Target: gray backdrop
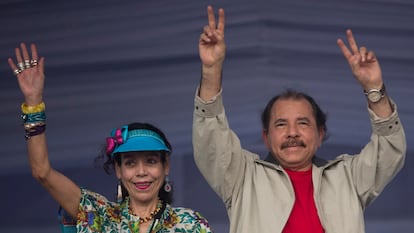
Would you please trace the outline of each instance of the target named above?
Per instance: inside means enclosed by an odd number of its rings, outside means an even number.
[[[93,167],[93,162],[111,129],[133,121],[147,121],[161,127],[168,136],[174,148],[171,176],[175,183],[175,205],[196,209],[208,218],[216,232],[225,233],[228,228],[228,220],[222,202],[207,185],[195,166],[192,155],[191,134],[193,98],[200,76],[200,66],[197,43],[203,26],[207,23],[206,6],[224,7],[226,11],[226,39],[228,47],[224,71],[224,99],[231,126],[238,134],[244,147],[263,155],[267,152],[262,144],[259,116],[267,100],[285,87],[293,87],[313,95],[327,113],[330,138],[317,155],[330,159],[340,153],[357,153],[368,140],[370,133],[370,126],[366,110],[366,102],[360,87],[354,79],[336,43],[338,37],[345,38],[345,29],[352,28],[358,42],[374,50],[379,57],[389,94],[397,103],[407,136],[408,150],[405,168],[366,212],[367,232],[411,232],[414,227],[414,190],[411,180],[413,176],[413,155],[414,112],[412,107],[414,80],[414,3],[409,0],[311,1],[301,0],[282,1],[278,0],[229,0],[225,1],[163,0],[146,1],[140,0],[61,1],[41,0],[1,0],[0,5],[0,88],[1,112],[0,127],[1,156],[0,171],[1,198],[4,202],[0,220],[0,232],[57,232],[57,205],[32,177],[28,166],[23,131],[19,117],[22,98],[15,79],[8,67],[6,59],[14,54],[14,48],[21,42],[35,42],[38,46],[40,54],[46,58],[46,78],[45,101],[47,105],[47,130],[50,158],[53,165],[80,185],[112,197],[115,192],[116,179]]]

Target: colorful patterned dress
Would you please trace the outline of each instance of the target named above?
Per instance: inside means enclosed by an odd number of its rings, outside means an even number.
[[[96,232],[113,233],[139,233],[139,217],[129,214],[128,207],[129,200],[128,198],[120,204],[111,201],[99,194],[86,189],[82,189],[82,193],[76,227],[77,232],[86,233]],[[187,208],[180,208],[172,207],[167,204],[165,209],[159,219],[152,220],[153,228],[149,233],[167,233],[171,232],[194,233],[211,233],[212,231],[209,226],[207,220],[199,214],[199,213]]]

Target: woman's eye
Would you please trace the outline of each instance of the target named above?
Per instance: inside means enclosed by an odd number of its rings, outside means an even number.
[[[124,164],[127,166],[131,166],[134,165],[134,161],[132,160],[127,160],[127,162],[126,160]]]
[[[150,164],[156,164],[158,161],[156,159],[150,158],[151,159],[147,159],[147,162]]]

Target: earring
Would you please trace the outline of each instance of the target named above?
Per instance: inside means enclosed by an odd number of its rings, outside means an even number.
[[[172,188],[171,181],[170,182],[169,178],[167,174],[165,177],[165,183],[163,189],[164,187],[164,191],[168,193],[171,192]]]
[[[118,180],[117,191],[117,202],[120,203],[122,202],[123,195],[122,194],[122,185],[121,180]]]

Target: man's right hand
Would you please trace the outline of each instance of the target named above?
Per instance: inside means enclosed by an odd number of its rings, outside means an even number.
[[[200,35],[199,44],[199,53],[202,64],[202,77],[200,87],[200,96],[203,100],[208,101],[218,93],[221,88],[221,78],[223,64],[225,56],[226,48],[224,37],[225,20],[224,19],[224,9],[220,8],[218,12],[218,21],[217,25],[212,5],[207,7],[208,16],[208,25],[204,26],[202,34]]]

